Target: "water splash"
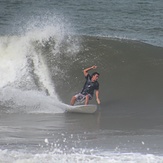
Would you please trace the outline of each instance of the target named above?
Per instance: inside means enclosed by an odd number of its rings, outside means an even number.
[[[0,81],[1,79],[0,88],[3,90],[2,93],[3,94],[0,101],[3,103],[8,104],[12,101],[16,106],[30,106],[30,104],[32,109],[35,105],[38,106],[40,101],[42,106],[46,101],[48,104],[45,108],[49,108],[49,110],[53,106],[58,106],[59,103],[61,103],[57,94],[55,90],[55,83],[54,79],[56,74],[63,70],[59,69],[62,67],[61,62],[59,68],[56,63],[62,60],[57,61],[57,55],[62,55],[64,50],[64,54],[68,55],[70,54],[72,55],[79,51],[79,47],[77,41],[73,39],[69,34],[68,36],[69,27],[65,28],[64,23],[60,23],[55,22],[51,23],[51,21],[43,19],[45,20],[39,25],[38,21],[29,23],[26,27],[25,33],[15,36],[8,36],[0,37],[0,74],[1,72]],[[55,102],[51,102],[51,96]],[[41,100],[38,100],[38,98],[42,99],[44,102],[41,102]],[[50,108],[49,104],[49,100],[50,100],[51,106]],[[47,101],[46,95],[49,99]],[[55,60],[55,66],[53,60]]]

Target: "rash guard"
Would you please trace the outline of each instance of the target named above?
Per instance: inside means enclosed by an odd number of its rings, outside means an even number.
[[[94,90],[99,90],[99,85],[98,81],[93,82],[91,81],[91,77],[89,73],[85,78],[86,78],[86,81],[83,88],[81,92],[81,94],[85,95],[90,94],[93,98]]]

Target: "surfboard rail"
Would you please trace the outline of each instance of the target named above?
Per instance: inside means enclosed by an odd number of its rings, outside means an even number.
[[[78,113],[90,113],[90,114],[95,112],[97,109],[97,105],[89,104],[91,105],[77,105],[73,106],[69,105],[68,106],[66,109],[67,112]]]

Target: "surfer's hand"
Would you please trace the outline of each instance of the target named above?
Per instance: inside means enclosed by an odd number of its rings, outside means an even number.
[[[98,97],[96,100],[99,105],[100,103],[100,99]]]
[[[95,66],[90,67],[93,69],[96,69],[98,67],[94,65]]]

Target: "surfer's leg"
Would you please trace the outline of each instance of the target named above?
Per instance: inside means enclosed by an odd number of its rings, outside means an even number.
[[[90,99],[91,100],[92,99],[92,95],[88,94],[85,96],[85,105],[88,105]]]
[[[88,105],[89,101],[89,95],[86,95],[85,98],[85,105]]]
[[[71,105],[75,105],[74,104],[76,100],[76,98],[77,97],[73,96],[70,102]]]

